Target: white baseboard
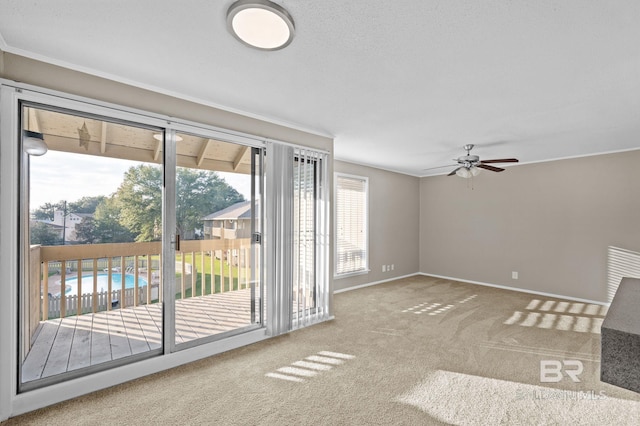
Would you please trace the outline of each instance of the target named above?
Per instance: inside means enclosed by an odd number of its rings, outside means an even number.
[[[467,283],[508,290],[537,295],[556,298],[569,300],[586,303],[608,306],[610,305],[610,303],[585,299],[577,298],[569,296],[550,293],[542,292],[526,289],[512,287],[494,284],[463,279],[420,272],[421,273],[415,274],[425,276],[450,280],[454,281]]]
[[[336,290],[332,293],[336,294],[344,292],[358,289],[376,285],[397,280],[423,274],[419,273],[410,274],[396,277],[383,280],[367,283],[360,285],[349,287],[342,289]]]

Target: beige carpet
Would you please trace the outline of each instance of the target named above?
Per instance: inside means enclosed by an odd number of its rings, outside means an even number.
[[[605,313],[603,307],[424,277],[415,277],[339,294],[335,298],[335,320],[60,404],[6,421],[6,425],[95,425],[161,425],[170,424],[271,425],[448,424],[471,425],[498,424],[577,424],[610,425],[640,424],[640,394],[599,382],[599,328]],[[565,374],[558,383],[541,382],[540,361],[569,362],[565,369],[577,372],[578,361],[584,368],[575,381]],[[545,381],[555,377],[545,370]]]

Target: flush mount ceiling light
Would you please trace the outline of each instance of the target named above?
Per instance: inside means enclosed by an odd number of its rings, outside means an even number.
[[[39,156],[43,155],[48,152],[48,147],[44,141],[44,137],[42,133],[25,130],[23,132],[23,151],[29,155],[35,156]]]
[[[294,36],[295,27],[291,15],[282,7],[268,0],[238,0],[229,7],[227,14],[227,27],[233,36],[246,45],[263,50],[279,50],[290,44]]]

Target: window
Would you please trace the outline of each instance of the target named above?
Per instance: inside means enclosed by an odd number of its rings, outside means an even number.
[[[335,174],[335,210],[336,232],[335,275],[339,277],[368,272],[368,178],[357,176],[341,174]]]

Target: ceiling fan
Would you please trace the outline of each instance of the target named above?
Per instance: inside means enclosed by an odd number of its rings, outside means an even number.
[[[510,158],[486,160],[480,160],[479,156],[470,154],[470,152],[474,146],[473,144],[467,144],[462,148],[467,151],[467,154],[452,160],[457,162],[457,168],[451,171],[447,176],[457,175],[464,178],[470,178],[479,174],[481,169],[489,170],[495,172],[501,172],[505,170],[504,168],[496,167],[488,164],[501,163],[514,163],[520,161],[515,158]],[[449,166],[439,166],[442,167],[451,167]]]

